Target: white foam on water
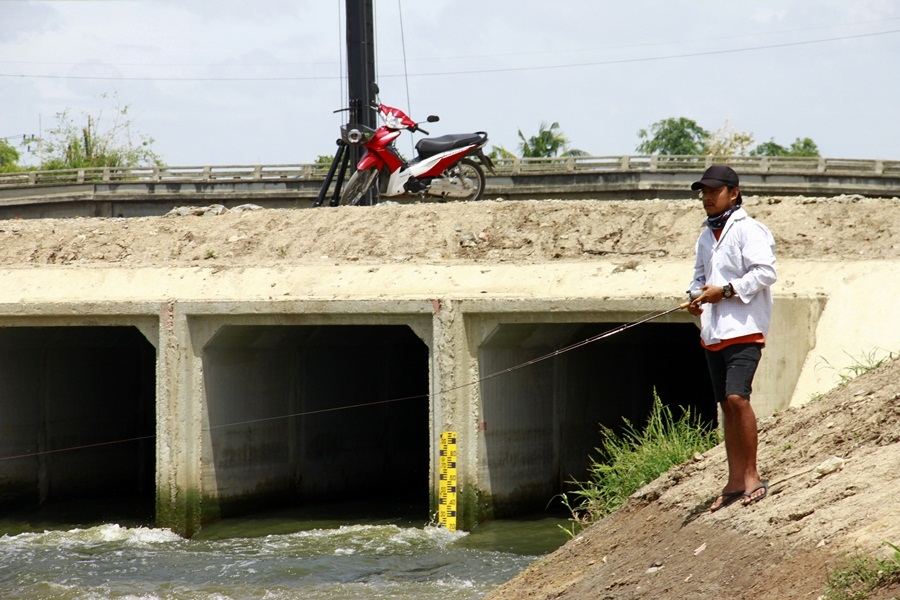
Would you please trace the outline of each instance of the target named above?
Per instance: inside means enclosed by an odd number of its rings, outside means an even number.
[[[123,527],[117,524],[105,524],[94,527],[83,529],[78,528],[66,531],[46,531],[38,533],[31,532],[14,535],[6,535],[0,536],[0,547],[7,546],[17,547],[52,546],[67,548],[77,546],[104,543],[119,542],[129,545],[140,546],[159,543],[166,543],[180,541],[185,539],[170,530],[140,527],[134,528]]]
[[[462,531],[450,531],[443,527],[429,526],[422,528],[409,528],[401,529],[388,540],[399,544],[410,544],[414,542],[427,542],[432,543],[440,547],[444,547],[467,536],[469,533]]]

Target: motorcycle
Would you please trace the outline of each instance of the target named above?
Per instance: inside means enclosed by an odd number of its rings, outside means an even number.
[[[340,194],[340,205],[354,205],[364,198],[372,186],[376,184],[380,197],[390,197],[413,194],[472,201],[482,198],[485,185],[484,166],[493,173],[493,163],[482,151],[488,139],[486,132],[481,131],[469,134],[454,134],[420,139],[415,145],[416,157],[408,163],[397,149],[394,142],[404,130],[431,135],[400,109],[379,102],[373,105],[384,123],[375,130],[359,124],[345,124],[341,129],[341,139],[345,144],[362,146],[365,150],[356,167]],[[429,124],[440,120],[437,115],[429,115],[426,120]]]

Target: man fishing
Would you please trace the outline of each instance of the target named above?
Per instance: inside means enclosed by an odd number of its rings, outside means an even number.
[[[699,192],[707,215],[706,226],[697,240],[694,277],[690,287],[691,301],[688,307],[689,313],[700,317],[701,343],[704,347],[716,401],[721,405],[728,467],[728,481],[710,507],[711,513],[739,500],[746,506],[763,499],[768,494],[768,482],[761,479],[757,469],[757,452],[758,438],[756,417],[750,402],[752,381],[760,359],[770,321],[773,302],[770,289],[776,278],[773,236],[766,226],[750,217],[743,208],[738,175],[730,166],[714,165],[707,169],[701,179],[692,184],[691,189]]]

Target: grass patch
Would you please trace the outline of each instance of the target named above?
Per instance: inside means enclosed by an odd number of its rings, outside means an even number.
[[[573,535],[580,529],[617,509],[636,491],[672,467],[690,460],[695,453],[705,451],[720,442],[719,431],[706,428],[687,409],[680,418],[675,419],[670,409],[662,404],[654,389],[652,409],[647,424],[640,430],[626,419],[624,431],[620,435],[608,427],[601,427],[601,446],[596,449],[597,456],[590,459],[588,482],[574,482],[576,489],[568,494],[561,494],[562,501],[572,515],[570,526],[567,531]]]
[[[827,588],[825,595],[825,600],[865,600],[878,588],[900,583],[900,547],[890,543],[885,543],[895,551],[889,559],[877,559],[869,557],[854,557],[847,566],[829,574]]]
[[[888,352],[885,354],[878,348],[868,352],[862,352],[857,356],[844,352],[851,361],[851,364],[838,371],[838,375],[842,385],[862,375],[871,371],[896,358],[900,357],[900,353]],[[827,359],[822,358],[822,360],[827,367],[833,370],[836,370]]]

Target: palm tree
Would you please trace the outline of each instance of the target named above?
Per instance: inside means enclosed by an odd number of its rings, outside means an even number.
[[[546,158],[558,156],[585,156],[586,152],[576,149],[568,149],[568,138],[561,132],[559,122],[554,122],[548,127],[546,123],[542,122],[539,127],[537,134],[526,139],[522,131],[518,130],[520,141],[519,147],[522,158]]]

